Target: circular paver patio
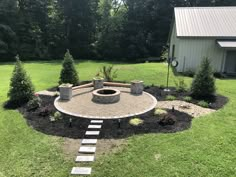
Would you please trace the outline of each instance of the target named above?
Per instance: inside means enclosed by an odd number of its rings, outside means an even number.
[[[121,87],[111,87],[120,90],[121,93],[119,102],[111,104],[102,104],[96,103],[92,101],[92,96],[93,88],[91,87],[87,88],[80,89],[73,91],[73,98],[69,101],[63,101],[59,99],[59,97],[55,99],[54,105],[60,112],[77,117],[95,119],[116,119],[130,117],[140,115],[148,112],[152,110],[156,107],[157,101],[153,96],[145,92],[141,95],[134,95],[130,94],[130,89]]]

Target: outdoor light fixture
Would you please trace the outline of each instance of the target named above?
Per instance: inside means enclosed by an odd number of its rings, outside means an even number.
[[[121,126],[121,119],[118,119],[118,127],[120,130]]]
[[[72,118],[70,118],[69,121],[69,127],[72,127]]]
[[[172,106],[172,112],[176,111],[175,110],[175,108],[173,104]]]

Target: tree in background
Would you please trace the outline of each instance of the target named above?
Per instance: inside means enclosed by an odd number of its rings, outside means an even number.
[[[209,98],[214,95],[214,94],[216,90],[215,85],[215,81],[210,63],[209,59],[208,58],[204,58],[201,63],[199,70],[196,73],[192,82],[191,89],[192,95],[198,98]]]
[[[22,60],[46,59],[44,60],[62,58],[67,48],[70,50],[74,58],[93,59],[101,58],[102,59],[120,59],[133,60],[150,56],[159,57],[168,37],[174,7],[179,6],[231,6],[236,5],[236,0],[140,0],[32,0],[0,0],[0,59],[11,60],[18,53]]]
[[[96,37],[95,39],[96,34],[97,20],[98,17],[97,12],[98,4],[98,0],[58,0],[59,3],[63,10],[63,12],[65,19],[65,26],[66,30],[65,35],[67,40],[66,41],[66,47],[70,49],[72,55],[76,57],[88,58],[93,57],[95,53],[94,44]],[[80,49],[79,51],[77,50]]]
[[[10,85],[10,89],[8,93],[9,100],[8,102],[8,106],[13,107],[17,107],[22,105],[33,99],[34,95],[34,88],[31,81],[30,77],[27,74],[20,60],[19,61],[19,57],[17,57],[17,58],[14,70],[13,71],[11,80]]]
[[[5,60],[10,58],[14,58],[17,53],[17,36],[15,32],[14,31],[16,21],[17,7],[17,0],[0,0],[0,59],[4,59]]]
[[[101,0],[99,5],[99,9],[98,14],[99,12],[100,19],[98,23],[97,39],[97,43],[96,47],[98,51],[99,57],[101,57],[107,59],[112,59],[125,57],[124,56],[122,48],[122,42],[124,27],[124,23],[126,19],[126,17],[127,9],[122,5],[118,4],[114,4],[113,0]]]
[[[66,83],[64,84],[69,83],[74,85],[74,86],[79,84],[79,79],[78,74],[75,67],[73,58],[68,49],[66,53],[65,52],[64,60],[62,65],[62,69],[61,71],[59,84]]]

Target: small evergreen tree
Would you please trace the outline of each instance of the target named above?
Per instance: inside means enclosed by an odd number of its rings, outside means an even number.
[[[59,84],[65,83],[69,83],[74,85],[78,85],[79,81],[78,74],[75,68],[74,61],[72,56],[69,51],[68,49],[66,53],[65,52],[64,60],[62,65],[62,69],[61,71]]]
[[[215,81],[210,63],[209,59],[206,56],[201,62],[201,64],[199,69],[196,73],[192,82],[191,89],[193,97],[194,96],[198,98],[209,97],[210,97],[214,94],[216,90],[215,85]]]
[[[29,76],[27,74],[18,56],[16,58],[16,62],[15,67],[13,71],[11,80],[10,84],[10,88],[8,94],[9,99],[8,104],[9,107],[17,107],[22,105],[26,103],[31,100],[34,96],[34,88],[31,81]]]

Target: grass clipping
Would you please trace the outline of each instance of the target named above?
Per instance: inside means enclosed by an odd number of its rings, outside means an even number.
[[[130,124],[134,126],[138,126],[142,124],[143,124],[143,120],[139,118],[134,118],[130,120],[129,123]]]

